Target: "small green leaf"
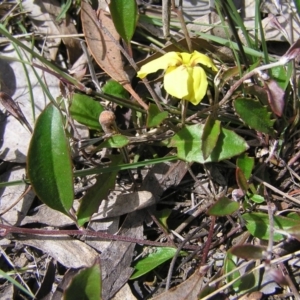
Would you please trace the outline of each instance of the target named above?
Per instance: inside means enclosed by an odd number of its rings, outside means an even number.
[[[172,258],[175,254],[177,250],[175,248],[167,247],[156,247],[155,249],[154,247],[154,252],[136,262],[133,266],[135,270],[130,279],[135,279],[149,272],[165,262]],[[181,256],[185,253],[181,251]]]
[[[265,247],[249,244],[242,244],[244,245],[239,245],[231,248],[231,253],[236,256],[245,259],[263,259],[265,255],[266,251],[266,249]]]
[[[230,199],[226,197],[222,197],[211,207],[210,208],[207,213],[210,215],[217,216],[223,216],[230,215],[239,209],[239,203]]]
[[[250,194],[252,195],[248,195],[248,198],[252,201],[256,203],[260,204],[264,202],[265,202],[265,200],[263,196],[256,194]]]
[[[98,130],[102,130],[102,128],[99,122],[99,117],[101,112],[104,110],[102,106],[99,102],[93,100],[93,99],[86,95],[78,94],[75,93],[73,96],[72,101],[70,108],[70,113],[73,119],[74,119],[80,123],[92,129]]]
[[[236,269],[238,264],[237,261],[237,257],[232,254],[231,251],[232,250],[229,250],[224,261],[224,268],[225,274],[232,272],[233,270],[234,272],[226,276],[226,279],[227,283],[232,281],[241,277],[240,273],[237,269],[237,271],[234,271]],[[238,279],[233,285],[233,289],[238,292],[238,288],[241,283],[241,279]]]
[[[100,259],[98,258],[95,262],[93,266],[84,269],[77,274],[72,279],[70,284],[65,291],[63,299],[66,300],[82,299],[91,300],[97,300],[102,299],[102,282],[100,264]]]
[[[129,99],[130,98],[129,94],[125,88],[118,82],[114,80],[111,79],[106,82],[106,83],[102,88],[103,93],[117,97],[125,99]]]
[[[112,19],[114,24],[117,31],[127,44],[130,42],[133,35],[135,31],[137,20],[138,15],[137,14],[137,7],[136,0],[115,0],[110,2],[109,7]]]
[[[204,125],[200,124],[194,124],[196,125],[186,126],[174,135],[171,140],[169,147],[177,147],[178,154],[178,158],[190,162],[198,162],[200,163],[215,162],[230,158],[234,156],[238,155],[247,150],[248,146],[244,139],[232,131],[221,127],[221,131],[216,145],[212,152],[206,160],[204,158],[201,150],[202,148],[202,139]]]
[[[155,127],[159,126],[162,122],[164,120],[168,117],[168,112],[165,111],[161,112],[155,104],[151,103],[150,103],[148,112],[147,121],[147,126],[148,128]]]
[[[215,120],[210,116],[209,116],[206,121],[204,126],[202,138],[202,147],[201,149],[203,153],[203,159],[207,159],[210,154],[211,154],[217,143],[221,130],[221,123],[219,120]]]
[[[68,141],[65,134],[64,125],[61,113],[53,104],[49,104],[40,115],[36,122],[34,131],[31,139],[28,153],[27,168],[27,172],[32,186],[39,199],[48,206],[69,216],[69,211],[72,206],[74,197],[73,186],[73,178],[71,156]]]
[[[290,62],[284,66],[280,66],[272,68],[269,70],[272,78],[275,79],[279,86],[285,91],[290,81],[293,70],[293,66],[292,62]]]
[[[249,232],[254,236],[264,240],[268,240],[270,236],[269,235],[270,230],[269,219],[269,215],[262,213],[247,213],[243,215],[243,218],[246,222],[246,226]],[[274,229],[283,230],[283,231],[287,230],[292,227],[300,224],[299,221],[293,219],[280,216],[274,216]],[[281,241],[284,237],[281,233],[275,232],[273,237],[275,242]]]
[[[266,107],[261,105],[260,102],[252,99],[242,98],[237,98],[234,102],[235,111],[239,116],[249,127],[261,132],[274,136],[275,134],[273,127],[275,120],[271,120],[271,114]]]
[[[164,209],[160,211],[156,211],[155,215],[156,217],[159,221],[164,227],[167,231],[168,229],[167,220],[172,212],[172,210],[170,209]]]
[[[88,222],[93,214],[97,212],[99,207],[101,203],[107,196],[109,192],[115,185],[115,180],[118,172],[112,172],[107,174],[101,174],[96,177],[96,183],[90,188],[89,188],[87,192],[80,201],[80,205],[77,213],[77,217],[78,221],[77,222],[79,226],[83,226],[87,222]]]
[[[251,176],[254,165],[254,159],[253,157],[249,157],[247,153],[242,153],[237,159],[236,163],[237,167],[239,167],[242,171],[244,174],[246,179],[249,180],[250,176]]]
[[[121,148],[125,146],[129,143],[129,139],[125,136],[120,134],[115,134],[117,135],[114,135],[99,145],[99,147],[104,148]]]

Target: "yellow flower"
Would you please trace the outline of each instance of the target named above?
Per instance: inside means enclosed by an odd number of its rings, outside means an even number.
[[[164,77],[164,88],[172,96],[189,101],[193,104],[196,105],[202,100],[206,93],[207,87],[208,85],[206,73],[202,67],[198,65],[199,63],[208,67],[217,72],[217,68],[209,57],[196,51],[191,54],[187,53],[171,52],[167,53],[161,57],[150,62],[142,66],[141,70],[136,74],[140,78],[145,78],[148,74],[153,73],[160,69],[165,69],[166,71]]]

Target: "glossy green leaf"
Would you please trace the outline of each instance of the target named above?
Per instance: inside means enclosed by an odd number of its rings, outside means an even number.
[[[130,96],[128,92],[120,83],[116,81],[111,79],[112,80],[108,80],[104,86],[102,88],[103,93],[117,97],[125,99],[130,99]]]
[[[226,278],[227,283],[239,278],[240,278],[241,275],[239,271],[234,271],[237,267],[238,263],[237,262],[237,257],[232,254],[230,250],[229,250],[226,255],[226,257],[224,261],[224,274],[231,273],[227,275]],[[236,292],[241,283],[241,279],[239,279],[233,284],[233,288]]]
[[[90,188],[88,190],[81,200],[80,199],[80,204],[79,208],[77,212],[78,226],[82,226],[89,221],[92,215],[97,212],[100,205],[103,200],[107,197],[110,190],[114,188],[115,184],[116,177],[118,172],[113,172],[106,174],[101,174],[96,177],[96,183]]]
[[[100,264],[100,259],[97,259],[93,266],[84,269],[72,278],[71,282],[67,288],[64,293],[63,299],[66,300],[82,299],[89,300],[97,300],[102,299],[102,282]]]
[[[165,111],[161,112],[155,104],[151,103],[150,103],[148,112],[147,121],[147,126],[148,128],[155,127],[159,126],[168,116],[168,112]]]
[[[244,139],[232,131],[227,129],[221,128],[221,132],[216,145],[212,152],[207,159],[204,159],[202,151],[202,138],[204,125],[200,124],[194,124],[196,125],[186,126],[174,135],[171,140],[170,147],[177,146],[178,154],[178,158],[190,162],[198,162],[200,163],[215,162],[230,158],[234,156],[238,155],[247,150],[248,146]]]
[[[27,172],[32,186],[39,199],[45,203],[46,205],[69,216],[69,211],[72,206],[74,197],[73,186],[73,178],[71,156],[68,141],[66,137],[62,115],[58,109],[53,104],[49,104],[40,115],[36,122],[34,131],[31,139],[28,153],[27,168]]]
[[[73,95],[72,102],[70,108],[70,113],[73,119],[74,119],[80,123],[83,124],[92,129],[98,130],[102,130],[102,128],[99,122],[99,118],[100,114],[104,109],[100,103],[94,100],[88,96],[87,95],[77,94],[76,93]]]
[[[269,238],[270,227],[269,222],[269,218],[268,214],[260,213],[247,213],[243,215],[243,219],[246,221],[246,226],[249,232],[254,236],[264,240],[268,240]],[[274,229],[285,230],[283,231],[287,230],[292,227],[300,224],[300,222],[296,220],[290,218],[279,216],[274,216]],[[274,232],[274,241],[281,241],[285,236],[277,232]]]
[[[287,87],[288,86],[292,75],[293,69],[293,64],[290,62],[284,66],[280,66],[272,68],[269,71],[272,78],[275,79],[279,86],[285,91]]]
[[[235,247],[231,248],[231,253],[236,256],[245,259],[263,259],[265,255],[266,251],[266,249],[265,247],[249,244],[242,244],[244,245],[233,246]]]
[[[242,153],[237,159],[236,163],[237,167],[239,167],[242,171],[244,174],[246,179],[249,180],[250,176],[251,176],[254,165],[254,159],[253,157],[249,157],[247,153]]]
[[[239,209],[239,203],[230,199],[226,197],[222,197],[215,203],[214,203],[212,207],[210,207],[207,213],[210,215],[217,216],[223,216],[230,215]]]
[[[117,135],[114,135],[102,143],[100,145],[101,148],[121,148],[125,146],[129,143],[129,139],[125,136],[120,134],[115,134]]]
[[[236,176],[236,181],[240,189],[245,192],[248,190],[249,186],[249,185],[245,176],[242,170],[238,167],[237,166],[235,174]]]
[[[173,258],[176,252],[176,248],[166,247],[155,247],[153,253],[151,253],[147,256],[137,261],[133,266],[135,270],[130,279],[135,279],[149,272],[172,258]],[[185,252],[181,252],[182,256]]]
[[[210,115],[206,121],[204,126],[202,138],[202,148],[201,148],[203,155],[203,159],[207,159],[210,154],[211,154],[217,143],[221,130],[221,122],[218,120],[213,119]]]
[[[126,43],[129,43],[135,31],[137,20],[138,15],[137,14],[137,7],[136,0],[115,0],[110,2],[109,7],[111,14],[112,19],[116,29],[120,36],[124,39]]]
[[[248,195],[248,198],[252,201],[256,203],[260,204],[264,202],[265,202],[265,198],[263,196],[256,194],[251,194],[253,195]]]
[[[271,114],[266,107],[261,105],[259,101],[251,99],[243,98],[239,98],[234,101],[234,107],[236,112],[239,116],[249,127],[261,132],[274,136],[275,134],[273,127],[275,120],[271,120]]]

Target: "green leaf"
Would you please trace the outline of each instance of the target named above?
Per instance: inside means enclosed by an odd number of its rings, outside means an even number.
[[[280,66],[272,68],[269,70],[271,77],[275,79],[279,86],[285,91],[290,81],[293,69],[293,65],[292,62],[290,62],[284,66]]]
[[[229,250],[224,261],[224,268],[225,274],[229,273],[236,269],[238,264],[237,261],[237,257],[232,254],[231,251],[232,250]],[[238,270],[226,276],[226,279],[227,283],[232,281],[233,280],[237,279],[241,276],[239,271]],[[238,279],[233,285],[234,290],[237,291],[239,286],[241,283],[241,279]]]
[[[219,120],[215,120],[210,116],[209,116],[206,121],[204,126],[202,138],[202,147],[201,149],[203,153],[203,159],[207,159],[210,154],[211,154],[217,143],[221,130],[221,123]]]
[[[235,111],[244,122],[250,127],[258,131],[274,136],[275,134],[273,127],[275,120],[271,120],[271,114],[266,107],[261,105],[260,102],[252,99],[242,98],[237,98],[234,102]]]
[[[97,212],[99,207],[101,203],[107,196],[109,192],[115,185],[115,180],[118,172],[113,172],[106,174],[101,174],[96,177],[96,183],[90,188],[89,188],[87,192],[80,201],[80,205],[77,212],[78,226],[82,226],[89,221],[92,215]]]
[[[187,126],[180,130],[177,134],[172,137],[169,147],[177,147],[178,154],[178,158],[190,162],[198,162],[200,163],[215,162],[230,158],[234,156],[238,155],[247,150],[248,146],[245,140],[232,131],[227,129],[222,128],[216,145],[212,152],[207,159],[204,159],[201,149],[202,149],[202,143],[201,139],[203,134],[203,130],[204,126],[201,124],[194,124],[196,125]]]
[[[164,209],[160,211],[156,211],[155,214],[156,217],[162,225],[163,225],[166,230],[168,230],[167,220],[172,212],[172,210],[170,209]]]
[[[164,120],[168,117],[168,112],[165,111],[161,112],[155,104],[151,103],[150,103],[148,112],[147,121],[147,127],[152,128],[150,127],[155,127],[159,126],[162,122]]]
[[[121,148],[125,146],[129,143],[129,139],[125,136],[120,134],[115,134],[117,135],[114,135],[99,145],[99,147],[104,148]]]
[[[176,252],[176,248],[166,247],[154,247],[154,252],[136,262],[133,267],[134,267],[135,271],[134,272],[130,278],[132,280],[142,276],[143,275],[149,272],[157,267],[172,258],[173,258]],[[181,256],[185,253],[181,251]]]
[[[129,94],[125,88],[118,82],[114,80],[111,79],[106,82],[106,83],[102,88],[103,93],[117,97],[125,99],[129,99],[130,98]]]
[[[251,176],[254,165],[254,159],[253,157],[249,157],[247,153],[242,153],[237,159],[236,163],[237,167],[239,167],[242,171],[243,172],[246,179],[249,180],[250,176]]]
[[[74,199],[72,166],[71,157],[68,141],[66,137],[62,115],[58,109],[53,104],[49,104],[40,115],[36,122],[34,131],[31,139],[28,153],[27,168],[28,177],[35,192],[39,199],[48,206],[65,214],[68,215]]]
[[[115,0],[110,2],[109,7],[111,14],[112,19],[114,24],[117,31],[127,44],[130,42],[133,35],[135,31],[137,20],[138,15],[137,14],[137,7],[136,0]]]
[[[207,213],[210,215],[217,216],[223,216],[230,215],[239,209],[239,203],[230,199],[226,197],[222,197],[211,207],[210,208]]]
[[[102,130],[102,128],[99,122],[99,118],[100,114],[104,109],[100,103],[96,101],[93,100],[93,99],[86,95],[78,94],[75,93],[73,96],[72,101],[70,108],[70,113],[73,119],[74,119],[80,123],[83,124],[92,129],[98,130]]]
[[[95,262],[93,266],[84,269],[77,274],[72,279],[70,284],[65,291],[63,299],[66,300],[82,299],[89,300],[101,300],[102,298],[101,291],[102,293],[102,282],[100,264],[100,259],[98,258]]]
[[[257,194],[253,194],[251,195],[246,195],[250,198],[249,199],[256,203],[260,204],[264,202],[265,202],[265,200],[263,196]]]
[[[270,236],[269,235],[270,230],[269,219],[269,215],[262,213],[247,213],[243,215],[243,218],[246,222],[246,226],[249,232],[254,236],[264,240],[268,240]],[[280,216],[274,216],[274,229],[283,230],[287,230],[292,227],[300,224],[299,221],[293,219]],[[274,241],[280,241],[285,237],[281,234],[274,231]]]

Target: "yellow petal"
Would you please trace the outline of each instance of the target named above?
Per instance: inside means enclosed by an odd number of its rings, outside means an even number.
[[[182,65],[178,67],[169,67],[166,72],[164,78],[164,87],[167,92],[171,95],[177,98],[181,99],[185,96],[188,95],[188,83],[189,75],[185,66]]]
[[[181,62],[181,58],[177,52],[171,52],[167,53],[161,57],[150,62],[142,66],[140,70],[137,74],[137,77],[142,78],[146,77],[148,74],[153,73],[159,70],[160,69],[166,69],[171,66],[173,66],[180,65],[182,61]]]
[[[164,78],[164,87],[167,92],[171,95],[177,98],[181,99],[188,94],[188,88],[187,84],[189,75],[187,71],[185,66],[181,65],[183,66],[175,67],[169,67],[166,72]]]
[[[206,74],[203,68],[197,66],[193,68],[188,68],[189,74],[189,78],[192,78],[192,81],[190,81],[189,86],[189,92],[187,96],[186,96],[182,98],[188,101],[189,101],[194,105],[195,105],[199,104],[206,94],[208,83]]]
[[[190,62],[190,66],[194,67],[195,65],[199,63],[206,66],[210,68],[212,68],[212,70],[217,71],[217,69],[212,60],[207,56],[196,51],[194,51],[191,57]]]

